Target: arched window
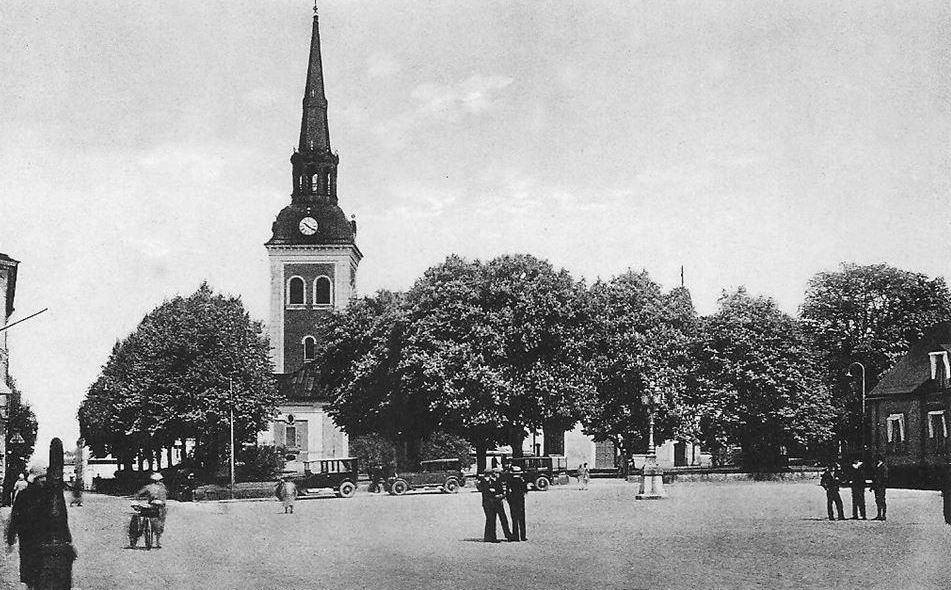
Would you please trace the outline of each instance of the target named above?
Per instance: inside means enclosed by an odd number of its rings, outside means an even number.
[[[330,279],[324,275],[315,279],[314,292],[314,302],[318,305],[330,305],[332,302],[332,285]]]
[[[305,281],[300,277],[295,276],[289,280],[288,291],[288,304],[295,305],[303,305],[305,302]]]
[[[318,174],[313,174],[311,177],[311,191],[315,193],[319,192],[319,188],[318,184],[319,182],[319,178]]]
[[[303,340],[304,356],[305,361],[313,360],[316,356],[316,341],[314,337],[310,336],[306,336]]]

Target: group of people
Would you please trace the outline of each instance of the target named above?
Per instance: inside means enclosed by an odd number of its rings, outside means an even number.
[[[829,520],[835,520],[836,513],[839,520],[845,520],[843,505],[839,490],[841,486],[851,487],[852,511],[852,520],[866,519],[866,505],[865,498],[866,486],[873,491],[878,515],[871,520],[885,521],[887,509],[886,504],[886,489],[888,477],[888,468],[881,455],[876,455],[874,462],[870,469],[859,459],[854,460],[847,468],[843,468],[841,461],[831,461],[820,476],[820,485],[825,489],[827,502],[827,514]]]
[[[498,543],[496,520],[500,523],[506,540],[514,542],[526,541],[525,498],[528,488],[520,467],[512,464],[504,471],[499,468],[494,468],[480,475],[477,488],[481,494],[483,510],[485,514],[484,542]],[[504,504],[507,500],[512,519],[512,528],[510,529]]]

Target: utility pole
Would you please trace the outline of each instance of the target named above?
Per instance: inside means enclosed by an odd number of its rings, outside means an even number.
[[[229,404],[230,438],[230,491],[231,499],[234,499],[235,473],[235,450],[234,446],[235,442],[234,429],[234,411],[233,388],[233,379],[229,376]]]

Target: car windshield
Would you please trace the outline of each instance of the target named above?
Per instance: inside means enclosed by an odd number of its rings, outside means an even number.
[[[421,471],[427,472],[436,471],[443,471],[454,470],[458,461],[452,460],[435,460],[431,461],[424,461],[420,463]]]

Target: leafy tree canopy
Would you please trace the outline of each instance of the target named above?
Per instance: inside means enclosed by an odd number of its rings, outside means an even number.
[[[710,447],[720,443],[740,444],[751,467],[776,467],[782,446],[817,445],[831,438],[833,409],[816,361],[796,320],[779,310],[772,299],[750,296],[743,288],[720,297],[718,312],[704,320],[702,338],[698,353],[699,369],[697,373],[698,406],[702,429]]]
[[[6,426],[6,448],[8,453],[4,478],[4,503],[9,502],[9,494],[18,475],[25,472],[29,461],[34,451],[38,426],[37,419],[30,405],[24,398],[13,377],[8,375],[6,381],[7,385],[12,393],[9,403],[9,415]],[[18,434],[23,442],[12,442]]]
[[[696,422],[684,400],[686,380],[694,360],[689,351],[698,329],[698,320],[687,289],[678,288],[666,293],[644,272],[629,271],[606,282],[597,282],[590,288],[591,323],[589,341],[596,370],[597,395],[584,429],[597,440],[611,440],[627,455],[646,446],[648,411],[642,404],[642,395],[659,396],[656,408],[659,440],[675,434],[682,439],[697,438]]]
[[[840,434],[855,436],[861,423],[861,370],[851,364],[857,361],[865,365],[867,390],[871,390],[881,378],[908,350],[911,344],[920,338],[927,328],[951,317],[951,296],[943,278],[932,279],[922,274],[910,272],[883,264],[867,265],[843,263],[838,271],[818,273],[810,280],[800,314],[803,326],[821,357],[826,375],[826,383],[831,390],[840,415]]]
[[[213,467],[228,445],[229,411],[233,407],[236,441],[248,441],[267,425],[279,400],[273,377],[267,341],[260,323],[250,319],[239,298],[216,294],[204,282],[195,293],[187,297],[175,297],[150,312],[131,335],[116,344],[99,377],[90,387],[79,411],[80,428],[89,445],[98,451],[111,453],[126,460],[139,453],[147,454],[189,438],[195,439],[197,456],[205,467]]]

